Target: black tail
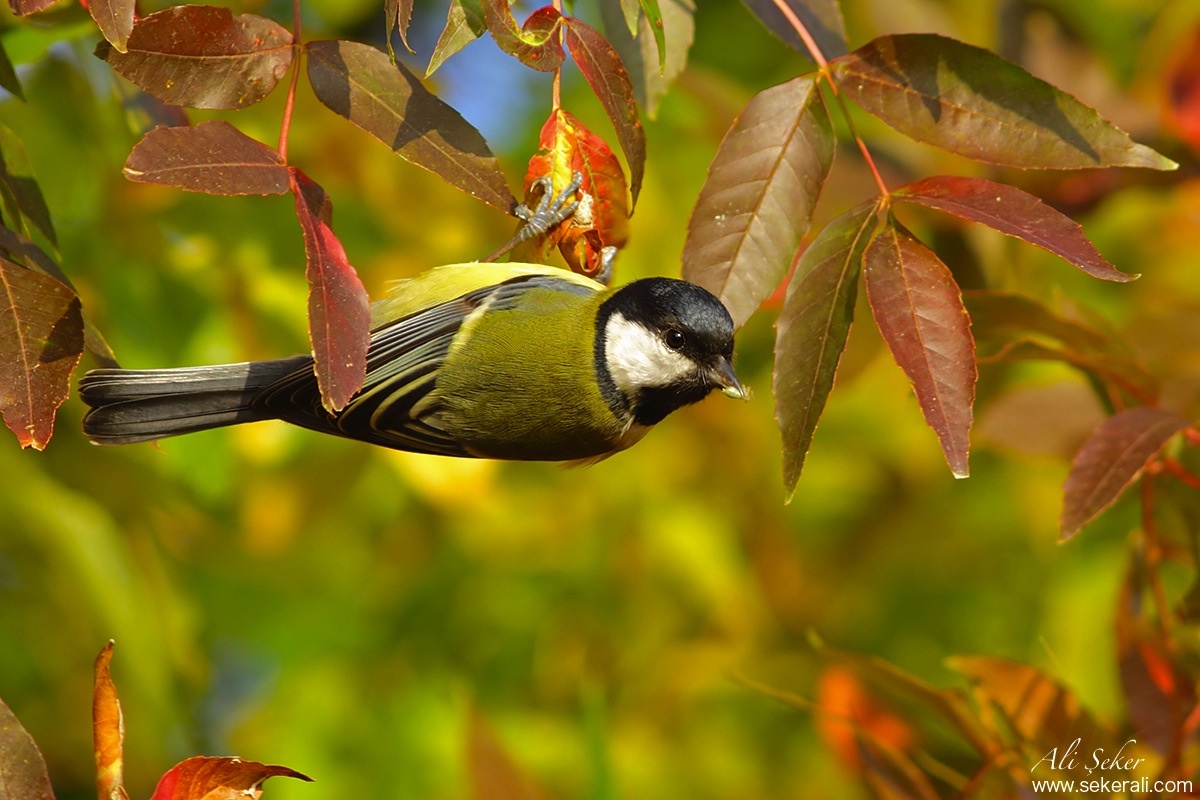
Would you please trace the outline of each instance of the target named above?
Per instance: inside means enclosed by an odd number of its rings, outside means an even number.
[[[91,409],[82,421],[85,434],[96,444],[127,444],[213,428],[273,418],[270,412],[254,406],[254,400],[262,390],[298,370],[311,369],[312,360],[309,355],[269,361],[176,369],[150,370],[97,369],[87,373],[79,384],[80,397]]]

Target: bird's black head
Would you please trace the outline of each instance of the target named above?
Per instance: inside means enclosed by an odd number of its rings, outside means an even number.
[[[597,320],[596,364],[601,385],[611,405],[632,414],[637,424],[653,425],[681,406],[700,401],[716,388],[736,397],[746,396],[732,368],[734,325],[726,308],[715,296],[699,286],[680,280],[660,278],[638,280],[614,292],[601,306]]]

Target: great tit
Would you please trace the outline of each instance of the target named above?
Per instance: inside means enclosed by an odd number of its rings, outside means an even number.
[[[97,444],[124,444],[259,420],[278,419],[310,429],[406,451],[452,456],[518,460],[583,461],[600,459],[634,444],[653,426],[679,407],[697,402],[716,388],[733,397],[746,397],[732,366],[734,326],[724,304],[703,288],[677,279],[647,278],[614,289],[569,271],[541,265],[475,263],[440,267],[398,284],[372,307],[372,329],[364,387],[341,412],[329,413],[322,406],[311,355],[259,362],[160,370],[96,369],[81,379],[80,396],[91,408],[82,423],[87,436]]]

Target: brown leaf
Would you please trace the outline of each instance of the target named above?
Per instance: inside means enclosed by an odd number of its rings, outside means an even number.
[[[976,160],[1022,168],[1063,169],[1116,166],[1174,169],[1177,165],[1150,148],[1132,141],[1129,136],[1072,96],[1034,77],[1021,67],[989,51],[947,37],[931,34],[901,34],[878,37],[854,52],[831,62],[833,77],[853,102],[905,135]]]
[[[784,278],[806,231],[832,162],[835,144],[829,117],[812,74],[764,90],[752,99],[733,122],[708,169],[708,175],[689,221],[682,259],[683,277],[708,289],[725,303],[737,327],[745,323]]]
[[[83,324],[80,300],[72,289],[58,279],[0,257],[0,410],[8,427],[14,432],[21,446],[43,450],[52,436],[56,411],[68,395],[70,376],[79,361],[83,348]]]
[[[262,794],[262,783],[269,778],[279,776],[295,778],[310,783],[312,779],[303,774],[284,766],[268,765],[235,757],[214,757],[196,756],[184,760],[167,771],[159,781],[150,800],[257,800]]]
[[[1060,521],[1061,539],[1069,538],[1113,503],[1141,474],[1148,461],[1176,434],[1188,426],[1188,419],[1169,411],[1145,406],[1126,409],[1109,418],[1098,426],[1076,455],[1065,483],[1063,509]]]
[[[1173,55],[1165,77],[1168,85],[1168,117],[1174,129],[1193,151],[1200,151],[1200,27],[1196,27],[1184,38],[1182,47]]]
[[[123,784],[123,747],[124,727],[118,695],[110,674],[110,664],[113,654],[114,642],[110,640],[104,647],[96,659],[94,669],[93,725],[94,754],[97,773],[98,794],[101,800],[129,800]]]
[[[89,0],[88,10],[107,41],[119,52],[127,52],[127,42],[134,25],[136,0]]]
[[[1157,400],[1161,392],[1160,380],[1133,358],[1116,353],[1102,352],[1081,352],[1065,348],[1059,348],[1028,339],[1023,339],[1008,344],[985,359],[980,359],[980,363],[1000,363],[1026,360],[1061,361],[1080,370],[1090,377],[1099,380],[1109,387],[1122,391],[1139,402],[1152,403]]]
[[[314,91],[322,103],[381,141],[403,158],[438,175],[453,185],[508,214],[516,204],[503,173],[480,133],[448,105],[431,93],[398,61],[394,66],[384,53],[364,44],[342,41],[319,41],[308,44],[308,72]]]
[[[273,90],[289,69],[293,56],[292,33],[271,20],[251,14],[233,15],[229,9],[202,5],[171,6],[138,20],[128,38],[126,52],[120,52],[107,42],[101,42],[96,51],[97,56],[105,60],[119,73],[162,102],[194,108],[237,109],[257,103]]]
[[[1112,736],[1083,706],[1071,691],[1043,672],[1031,666],[1007,659],[983,656],[956,656],[949,660],[950,666],[971,680],[980,696],[980,707],[987,709],[994,707],[1003,713],[1008,725],[996,726],[999,733],[1016,735],[1021,753],[1019,768],[1031,770],[1033,778],[1099,778],[1104,773],[1098,770],[1094,776],[1086,769],[1093,766],[1089,756],[1097,749],[1110,756],[1116,752]],[[1110,779],[1130,777],[1126,772],[1106,775]],[[1047,759],[1053,751],[1053,767]],[[1072,760],[1068,751],[1076,753]]]
[[[957,478],[968,476],[969,435],[973,417],[973,404],[977,372],[969,319],[959,290],[948,267],[892,218],[866,251],[865,281],[868,299],[879,330],[897,362],[909,377],[927,422],[937,434],[950,469]]]
[[[559,68],[565,58],[561,42],[560,27],[563,20],[561,13],[554,6],[545,6],[534,11],[519,29],[511,12],[508,0],[482,0],[482,12],[487,28],[499,48],[504,52],[515,57],[527,66],[540,71],[550,72]]]
[[[413,9],[414,0],[384,0],[384,11],[386,23],[386,37],[389,56],[394,59],[395,55],[392,46],[392,31],[396,30],[399,34],[403,45],[410,53],[414,52],[408,42],[407,35]]]
[[[801,256],[789,284],[785,301],[776,323],[775,368],[773,384],[777,417],[783,440],[784,486],[789,493],[795,489],[818,422],[826,403],[851,324],[863,254],[875,225],[877,205],[870,201],[827,224]]]
[[[324,407],[332,413],[342,409],[362,387],[366,372],[366,355],[369,344],[370,328],[369,301],[361,280],[349,262],[343,247],[331,228],[332,204],[323,189],[293,166],[290,170],[291,184],[306,251],[306,273],[310,286],[308,307],[309,327],[315,363],[314,367]]]
[[[631,80],[619,56],[602,34],[574,17],[564,19],[566,44],[578,67],[604,108],[616,131],[617,137],[629,167],[632,205],[636,204],[644,176],[646,153],[645,133],[639,118]]]
[[[1186,738],[1182,729],[1185,716],[1196,707],[1196,684],[1177,661],[1177,644],[1165,636],[1161,626],[1153,616],[1147,613],[1147,584],[1150,578],[1145,560],[1140,552],[1133,558],[1118,599],[1115,628],[1119,676],[1133,735],[1166,757],[1175,743]]]
[[[982,223],[996,230],[1038,246],[1062,258],[1088,274],[1101,279],[1120,282],[1130,281],[1139,276],[1120,272],[1100,254],[1087,238],[1079,224],[1034,196],[1014,187],[979,178],[947,176],[936,176],[918,181],[896,190],[892,196],[897,200],[938,209],[962,218]]]
[[[4,800],[54,800],[54,796],[43,756],[32,738],[8,706],[0,699],[0,797]]]
[[[824,57],[830,59],[846,54],[846,37],[843,21],[837,0],[788,0],[785,4],[798,21],[806,28]],[[762,23],[766,28],[795,50],[812,58],[807,46],[789,19],[781,10],[776,0],[743,0],[744,4]]]
[[[278,152],[272,148],[247,136],[224,120],[210,120],[194,126],[160,127],[151,130],[132,150],[124,166],[124,175],[132,181],[178,187],[186,190],[218,195],[261,195],[284,194],[289,190],[288,170]]]
[[[21,16],[32,14],[44,10],[59,0],[9,0],[9,5],[14,14]]]

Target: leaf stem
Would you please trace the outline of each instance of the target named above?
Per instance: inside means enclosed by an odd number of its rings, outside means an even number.
[[[828,62],[809,31],[785,0],[772,0],[776,7],[800,37],[812,58],[818,66],[821,79],[829,86],[847,123],[849,130],[873,177],[883,199],[890,198],[890,193],[865,142],[857,132],[848,107],[836,83],[831,76]],[[555,0],[556,6],[560,0]]]
[[[287,164],[288,156],[288,141],[300,69],[301,48],[301,19],[300,0],[293,0],[292,4],[293,14],[293,57],[291,67],[291,76],[281,123],[278,152],[283,162]]]

